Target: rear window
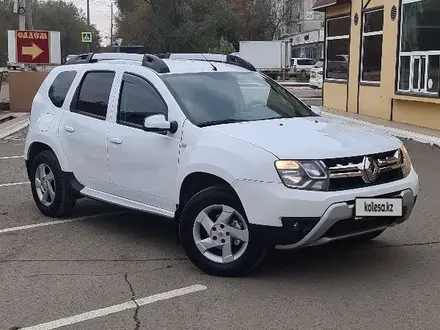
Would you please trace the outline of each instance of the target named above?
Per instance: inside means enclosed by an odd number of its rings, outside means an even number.
[[[66,71],[62,72],[56,77],[51,86],[48,93],[50,99],[54,106],[61,108],[63,105],[68,92],[76,76],[76,71]]]
[[[316,62],[314,60],[310,59],[298,59],[297,62],[298,65],[315,65]]]

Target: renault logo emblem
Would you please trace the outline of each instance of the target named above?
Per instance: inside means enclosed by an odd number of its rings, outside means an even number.
[[[379,167],[376,161],[376,160],[371,157],[364,157],[361,170],[362,176],[363,179],[365,183],[373,183],[377,181],[379,174]]]

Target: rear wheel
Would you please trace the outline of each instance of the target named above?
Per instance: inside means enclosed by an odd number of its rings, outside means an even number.
[[[214,276],[239,276],[247,274],[254,269],[263,261],[265,254],[265,249],[259,242],[257,237],[254,237],[240,202],[233,192],[228,187],[220,186],[208,188],[196,194],[186,205],[181,216],[181,240],[185,251],[190,260],[201,270]]]
[[[32,192],[34,200],[37,206],[44,215],[52,217],[58,217],[69,214],[75,206],[76,200],[70,190],[67,178],[65,178],[58,161],[54,153],[50,151],[43,151],[35,157],[31,167],[30,176]]]

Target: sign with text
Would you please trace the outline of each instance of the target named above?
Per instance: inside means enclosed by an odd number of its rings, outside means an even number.
[[[49,42],[50,35],[49,31],[29,31],[21,30],[16,32],[17,63],[44,64],[50,64],[50,40]]]
[[[56,31],[24,30],[8,30],[8,58],[10,63],[23,64],[35,64],[40,65],[57,64],[61,64],[60,32]]]
[[[82,43],[92,43],[92,33],[90,32],[83,32],[81,33]]]

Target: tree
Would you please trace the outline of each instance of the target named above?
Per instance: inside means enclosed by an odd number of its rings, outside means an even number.
[[[18,28],[18,21],[15,14],[12,13],[12,9],[13,1],[11,0],[0,0],[0,66],[4,66],[6,64],[7,60],[8,51],[7,47],[8,43],[7,38],[7,31]]]
[[[234,49],[238,49],[239,40],[271,40],[273,35],[272,12],[272,0],[132,0],[130,5],[117,1],[120,11],[117,20],[117,35],[124,39],[124,44],[142,44],[151,52],[204,52],[220,47],[220,39],[232,44]]]
[[[232,53],[235,52],[235,49],[232,43],[228,41],[223,37],[221,37],[218,45],[209,49],[210,54],[211,53],[218,54],[223,54],[227,55]]]
[[[83,11],[82,11],[71,2],[65,2],[61,0],[50,0],[38,3],[34,10],[34,28],[36,29],[60,31],[61,37],[61,45],[63,58],[70,54],[76,54],[85,52],[86,46],[81,41],[81,32],[88,31],[92,32],[93,41],[91,47],[91,51],[99,51],[100,43],[101,39],[98,31],[95,26],[88,27],[86,17]]]

